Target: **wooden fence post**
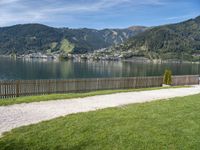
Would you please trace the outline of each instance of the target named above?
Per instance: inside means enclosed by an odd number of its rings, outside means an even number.
[[[19,97],[19,81],[16,81],[16,97]]]

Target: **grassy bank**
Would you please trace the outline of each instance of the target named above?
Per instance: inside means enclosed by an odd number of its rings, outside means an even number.
[[[15,98],[5,99],[0,99],[0,106],[5,106],[14,104],[27,103],[36,102],[52,100],[66,99],[81,98],[92,96],[98,95],[102,95],[118,93],[123,92],[129,92],[142,91],[151,90],[166,89],[162,87],[157,87],[159,88],[151,88],[135,89],[117,90],[110,90],[98,91],[83,93],[76,93],[58,94],[43,95],[39,96],[31,96]],[[187,86],[177,86],[175,87],[168,87],[171,88],[183,88]]]
[[[89,150],[98,149],[110,150],[113,149],[117,150],[138,149],[150,149],[154,150],[158,149],[198,149],[200,146],[200,116],[199,118],[200,110],[200,95],[195,95],[182,98],[175,98],[169,101],[157,101],[148,103],[131,105],[115,108],[106,109],[98,111],[71,115],[33,125],[12,130],[6,134],[0,140],[0,150],[11,149],[19,150],[26,149],[32,149],[36,150],[43,149],[67,149],[71,150],[76,149],[85,149]]]

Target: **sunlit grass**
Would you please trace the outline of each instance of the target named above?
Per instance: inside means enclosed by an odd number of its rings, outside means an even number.
[[[39,150],[53,149],[58,150],[64,149],[69,150],[78,150],[82,149],[89,150],[99,149],[108,150],[121,150],[144,149],[152,150],[169,149],[199,149],[200,145],[200,95],[195,95],[182,98],[176,98],[166,101],[157,101],[141,104],[135,104],[116,108],[112,108],[91,112],[76,114],[58,118],[50,121],[46,121],[38,124],[15,129],[5,134],[0,140],[0,149],[3,150],[9,149],[20,150],[28,149]]]

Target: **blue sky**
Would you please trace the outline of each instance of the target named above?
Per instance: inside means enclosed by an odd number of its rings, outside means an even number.
[[[178,22],[192,18],[200,15],[200,0],[0,0],[0,26],[8,26],[16,24],[33,23],[40,23],[56,27],[84,28],[83,27],[100,29],[105,28],[125,28],[134,25],[153,26],[172,23]]]

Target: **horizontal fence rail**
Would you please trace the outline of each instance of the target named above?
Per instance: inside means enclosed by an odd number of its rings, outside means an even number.
[[[163,81],[163,77],[130,77],[126,78],[104,78],[90,79],[56,80],[28,80],[6,81],[0,81],[0,98],[8,98],[24,96],[39,95],[49,94],[56,93],[70,93],[91,91],[100,90],[122,89],[139,88],[158,87],[162,86]],[[172,79],[172,84],[176,86],[179,85],[190,85],[199,84],[199,76],[197,75],[193,75],[189,76],[173,76]]]

